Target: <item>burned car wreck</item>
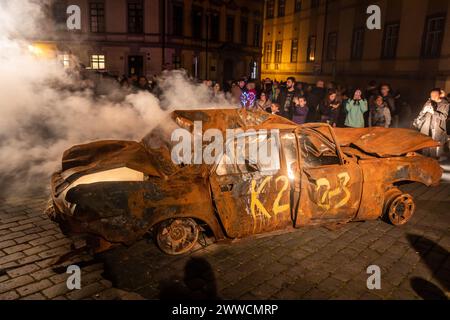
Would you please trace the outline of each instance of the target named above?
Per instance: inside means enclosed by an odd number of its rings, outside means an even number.
[[[54,174],[51,181],[52,205],[49,214],[66,234],[85,234],[92,248],[98,252],[117,244],[130,245],[150,232],[160,249],[167,254],[182,254],[192,249],[199,237],[200,227],[209,229],[217,240],[240,238],[277,230],[315,225],[339,224],[355,221],[373,220],[381,218],[395,225],[402,225],[410,219],[415,209],[414,198],[398,189],[401,184],[417,182],[433,187],[439,183],[443,171],[436,160],[420,155],[417,151],[437,145],[433,140],[412,130],[376,128],[356,129],[333,129],[327,124],[312,123],[299,126],[283,118],[263,112],[231,109],[176,111],[172,113],[174,124],[192,131],[194,121],[202,121],[202,131],[213,127],[224,132],[228,129],[277,130],[279,166],[263,165],[239,165],[225,161],[221,154],[214,164],[175,165],[172,160],[170,143],[151,144],[148,136],[140,142],[128,141],[100,141],[72,147],[63,154],[61,171]],[[268,134],[267,139],[275,138]]]

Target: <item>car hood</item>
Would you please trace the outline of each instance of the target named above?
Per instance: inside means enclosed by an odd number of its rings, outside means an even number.
[[[123,168],[128,168],[150,176],[163,177],[172,174],[175,169],[169,161],[164,161],[168,155],[167,151],[160,149],[147,149],[143,144],[132,141],[108,140],[104,141],[100,141],[74,146],[65,152],[62,159],[62,168],[61,177],[66,181],[70,182],[75,180],[82,176],[108,170]]]
[[[412,152],[421,150],[425,148],[435,147],[440,144],[429,137],[411,129],[389,128],[385,128],[375,127],[373,128],[334,128],[337,140],[342,147],[355,147],[366,153],[382,157],[400,156]]]

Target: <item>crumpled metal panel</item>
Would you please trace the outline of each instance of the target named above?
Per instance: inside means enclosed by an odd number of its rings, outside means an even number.
[[[434,141],[429,137],[422,134],[417,131],[409,129],[373,127],[374,128],[335,128],[334,130],[338,141],[341,146],[349,146],[353,145],[367,153],[376,155],[380,157],[398,156],[423,149],[437,146],[438,142]]]

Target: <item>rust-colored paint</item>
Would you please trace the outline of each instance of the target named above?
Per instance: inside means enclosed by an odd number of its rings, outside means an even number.
[[[191,218],[210,227],[217,239],[245,237],[254,234],[301,226],[376,219],[382,215],[385,203],[397,183],[417,181],[430,186],[438,184],[442,173],[438,162],[414,152],[437,144],[433,140],[412,130],[375,128],[365,129],[332,129],[329,125],[316,123],[299,126],[283,118],[263,112],[233,109],[174,111],[171,117],[177,125],[192,131],[194,121],[202,121],[202,130],[216,128],[223,132],[227,129],[280,129],[280,170],[270,175],[257,172],[217,175],[217,165],[202,165],[178,166],[172,163],[170,156],[170,143],[161,140],[156,146],[151,143],[153,132],[140,142],[126,141],[101,141],[73,147],[63,154],[62,170],[52,176],[52,196],[55,212],[52,217],[66,233],[83,233],[100,240],[97,250],[103,250],[116,243],[131,244],[160,223],[169,219]],[[105,172],[119,173],[133,177],[129,182],[122,176],[119,182],[109,175],[105,180]],[[84,178],[92,176],[92,182],[77,183]]]

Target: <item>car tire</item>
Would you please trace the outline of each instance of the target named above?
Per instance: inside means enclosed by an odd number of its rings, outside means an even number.
[[[389,223],[396,226],[400,226],[406,224],[410,220],[413,215],[415,211],[416,206],[413,197],[409,194],[403,192],[397,188],[394,188],[387,191],[385,197],[384,216],[384,220]]]
[[[165,253],[171,255],[180,255],[189,252],[196,245],[199,235],[199,228],[197,224],[193,219],[187,218],[180,218],[176,219],[171,219],[161,222],[156,229],[156,242],[159,248]]]

